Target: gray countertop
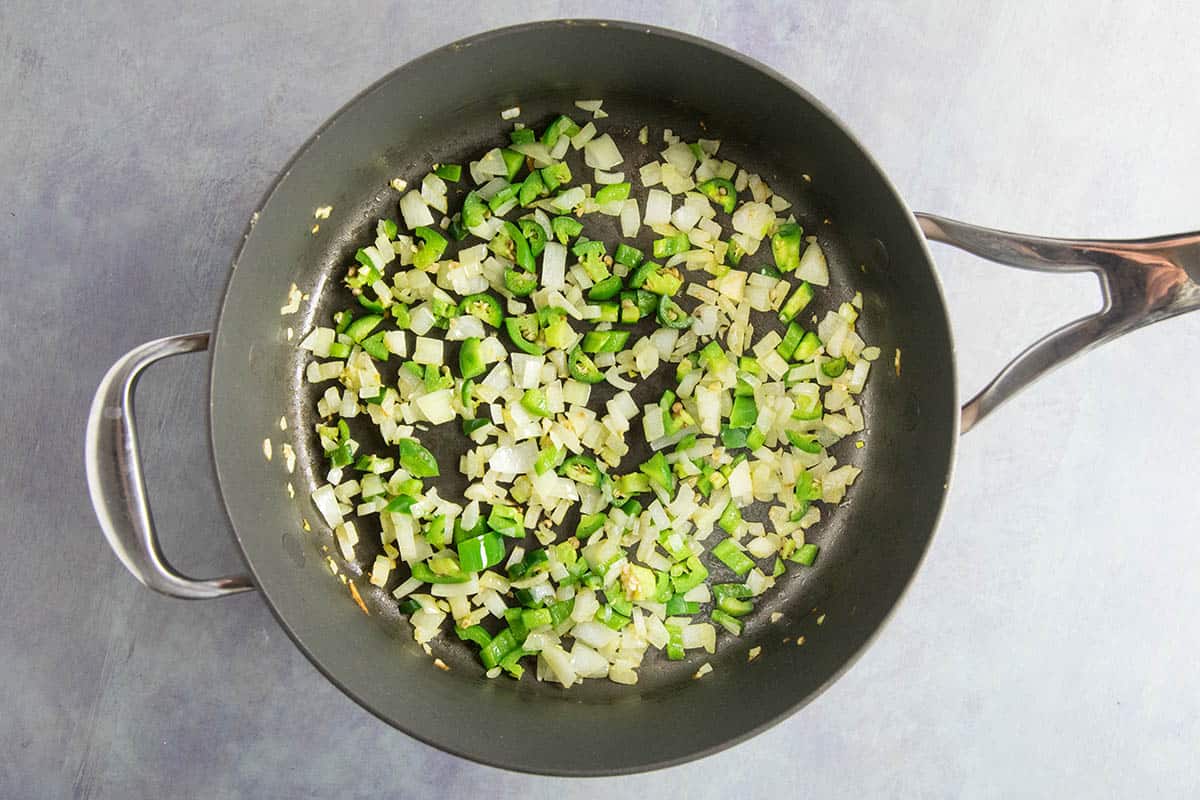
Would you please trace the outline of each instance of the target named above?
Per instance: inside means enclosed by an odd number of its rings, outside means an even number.
[[[13,0],[0,4],[0,334],[3,542],[0,594],[0,797],[263,797],[587,797],[673,788],[673,796],[832,797],[1195,796],[1200,788],[1200,597],[1197,499],[1200,318],[1181,318],[1138,333],[1066,366],[965,438],[948,510],[925,565],[889,626],[850,673],[801,713],[748,743],[689,766],[625,779],[577,782],[504,773],[449,757],[394,732],[341,695],[295,649],[256,596],[190,604],[153,595],[130,579],[103,543],[83,486],[82,423],[101,372],[124,350],[149,338],[210,326],[242,226],[277,169],[318,124],[367,83],[421,52],[469,33],[536,17],[607,15],[677,27],[752,54],[820,96],[869,146],[914,207],[1025,232],[1118,237],[1200,228],[1199,63],[1194,4],[992,3],[743,3],[740,12],[719,3],[443,3],[410,8],[374,3],[205,2],[192,11],[165,4],[96,3],[88,10]],[[155,367],[138,395],[148,478],[167,551],[187,572],[213,574],[238,566],[207,459],[205,357],[194,355]],[[938,247],[935,252],[954,320],[963,386],[978,387],[1028,340],[1099,303],[1090,278],[1015,273]]]

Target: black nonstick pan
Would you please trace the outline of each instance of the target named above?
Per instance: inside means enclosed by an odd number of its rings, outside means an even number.
[[[474,760],[510,769],[567,775],[623,774],[684,762],[739,742],[796,711],[848,668],[884,623],[911,580],[932,538],[950,481],[958,437],[1024,385],[1071,356],[1142,325],[1200,307],[1200,234],[1131,242],[1053,240],[1002,233],[912,213],[866,151],[830,112],[787,79],[736,53],[691,37],[628,23],[559,20],[490,32],[443,47],[396,70],[346,105],[302,147],[266,194],[236,255],[214,333],[170,337],[135,348],[112,368],[99,389],[87,430],[87,476],[101,526],[121,561],[147,586],[174,596],[206,599],[257,588],[294,641],[327,677],[378,717],[424,742]],[[865,470],[842,505],[811,533],[823,552],[815,568],[789,578],[758,610],[739,639],[723,637],[717,656],[674,664],[648,658],[633,688],[594,680],[569,690],[531,678],[486,680],[474,654],[450,635],[435,648],[450,669],[442,670],[415,644],[394,600],[359,577],[374,555],[360,548],[361,564],[339,564],[339,574],[354,583],[370,613],[365,616],[325,560],[338,551],[308,497],[321,471],[321,452],[312,430],[313,389],[303,382],[303,358],[292,339],[345,303],[339,276],[357,248],[372,239],[373,219],[395,215],[394,177],[419,178],[432,162],[464,162],[502,139],[511,125],[498,112],[519,104],[524,123],[539,126],[581,98],[604,98],[605,129],[620,134],[627,168],[645,162],[666,129],[723,140],[721,155],[757,173],[795,205],[806,232],[816,233],[829,256],[833,297],[864,294],[863,337],[885,351],[862,399],[868,425],[864,447],[838,451],[839,459]],[[133,388],[140,371],[158,358],[211,348],[210,426],[217,479],[249,575],[197,582],[174,571],[158,549],[141,474],[133,425]],[[1104,308],[1045,337],[1022,354],[960,411],[953,341],[927,239],[953,244],[1002,264],[1046,271],[1092,271],[1104,287]],[[293,282],[308,294],[298,314],[281,318],[278,310]],[[296,447],[297,473],[285,474],[277,450],[283,440]],[[638,151],[628,145],[642,125],[651,129],[650,146]],[[703,680],[690,679],[702,659],[715,667]],[[315,207],[334,207],[313,235]],[[264,461],[263,438],[275,441],[276,459]]]

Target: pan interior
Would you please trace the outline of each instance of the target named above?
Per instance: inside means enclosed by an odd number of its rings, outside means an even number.
[[[820,108],[751,64],[688,39],[628,27],[552,23],[503,31],[437,51],[395,73],[347,107],[302,151],[267,200],[236,264],[216,337],[211,425],[222,490],[247,559],[276,614],[318,666],[369,709],[420,738],[480,760],[515,768],[570,773],[628,771],[687,758],[743,736],[811,697],[849,662],[885,618],[923,553],[939,509],[953,447],[955,402],[949,335],[936,283],[906,210],[862,151]],[[790,202],[806,233],[817,235],[829,259],[832,283],[805,313],[819,316],[860,290],[865,301],[859,332],[884,352],[861,399],[868,425],[861,450],[850,437],[833,450],[839,461],[865,470],[842,504],[809,533],[822,553],[813,569],[793,569],[763,598],[738,639],[721,633],[718,651],[672,664],[651,648],[634,688],[593,680],[566,690],[552,683],[485,679],[475,649],[448,633],[432,646],[450,670],[434,669],[390,595],[359,578],[378,553],[376,529],[364,527],[356,564],[344,564],[308,496],[326,470],[313,429],[318,388],[303,381],[304,355],[293,342],[354,301],[340,281],[357,248],[371,243],[376,219],[398,217],[392,177],[416,184],[433,163],[465,163],[506,140],[512,125],[498,111],[519,104],[522,123],[540,129],[558,112],[585,121],[574,100],[603,97],[609,117],[595,124],[617,140],[639,205],[645,205],[636,167],[659,156],[666,128],[686,138],[720,138],[720,156],[761,177]],[[442,496],[459,497],[465,484],[454,467],[468,443],[453,423],[423,437],[443,464]],[[286,499],[276,465],[264,465],[257,451],[264,435],[278,439],[281,414],[297,456],[294,502]],[[539,732],[523,745],[470,729],[482,718]],[[310,296],[297,317],[279,318],[274,311],[293,281]],[[616,219],[593,214],[585,220],[585,234],[611,242],[620,237]],[[671,371],[665,366],[632,393],[639,406],[661,395]],[[371,614],[364,617],[329,568],[329,558],[357,585]],[[755,315],[756,338],[780,323],[769,315]],[[367,452],[385,450],[364,428],[355,432]],[[327,204],[334,210],[313,235],[313,210]],[[563,745],[573,737],[599,742],[583,754]],[[591,176],[574,153],[570,163],[578,181]],[[767,247],[746,261],[753,267],[771,263]],[[706,660],[715,671],[698,682],[690,676]],[[644,228],[635,245],[648,252],[654,234]],[[471,182],[465,178],[451,193],[452,209]],[[895,349],[903,349],[902,372],[891,368]],[[641,127],[649,128],[649,145],[636,142]],[[755,663],[745,663],[752,647],[763,648]],[[635,447],[625,464],[645,458]]]

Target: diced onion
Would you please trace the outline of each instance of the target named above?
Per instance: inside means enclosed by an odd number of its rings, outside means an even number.
[[[421,226],[430,226],[434,225],[434,219],[425,201],[418,190],[410,190],[400,200],[400,210],[406,227],[411,230]]]
[[[585,162],[588,166],[596,169],[609,170],[623,162],[623,158],[611,136],[607,133],[588,141],[584,147]]]

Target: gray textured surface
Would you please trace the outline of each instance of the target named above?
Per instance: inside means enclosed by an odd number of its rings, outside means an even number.
[[[417,10],[359,1],[318,6],[212,1],[198,11],[96,4],[86,10],[23,1],[0,3],[0,241],[4,456],[0,468],[5,556],[0,568],[0,797],[416,797],[438,792],[565,798],[643,792],[666,784],[690,798],[801,792],[818,797],[1184,796],[1200,791],[1200,648],[1196,474],[1200,464],[1194,397],[1200,392],[1200,318],[1183,318],[1137,334],[1069,366],[988,421],[964,442],[948,512],[919,580],[879,641],[844,679],[798,716],[744,745],[684,769],[609,781],[572,782],[506,774],[445,756],[393,732],[346,699],[302,659],[255,596],[191,605],[150,595],[125,574],[103,544],[86,499],[81,456],[83,414],[100,373],[124,350],[148,338],[209,326],[243,222],[278,167],[321,121],[368,82],[429,47],[486,28],[537,17],[605,14],[679,27],[752,54],[805,85],[851,124],[915,207],[1028,232],[1125,236],[1198,228],[1200,64],[1192,5],[1044,4],[1035,10],[970,3],[752,5],[737,16],[718,3],[522,3],[489,10],[457,1]],[[204,357],[189,357],[155,368],[139,395],[148,479],[168,552],[188,571],[211,574],[237,567],[206,456]],[[1097,300],[1088,280],[1016,273],[937,251],[957,330],[964,385],[977,386],[1027,339]]]

